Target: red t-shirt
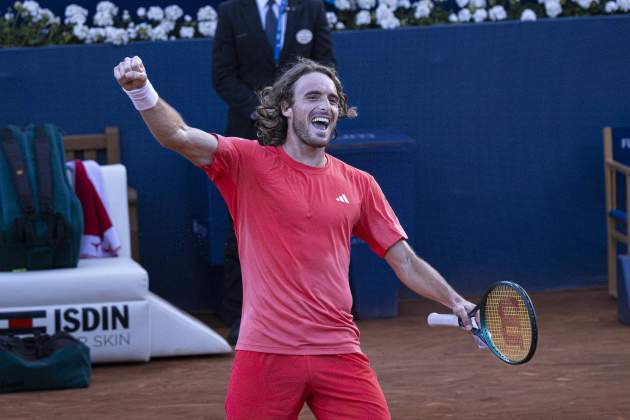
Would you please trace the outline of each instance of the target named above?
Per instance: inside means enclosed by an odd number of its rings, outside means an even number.
[[[406,234],[373,177],[327,154],[327,164],[323,167],[311,167],[295,161],[280,147],[261,146],[255,141],[218,136],[218,147],[212,164],[202,167],[221,192],[234,222],[243,277],[243,309],[239,337],[236,349],[281,354],[335,354],[360,352],[359,333],[351,314],[352,298],[349,286],[350,239],[352,235],[362,238],[381,258],[399,239],[406,238]]]

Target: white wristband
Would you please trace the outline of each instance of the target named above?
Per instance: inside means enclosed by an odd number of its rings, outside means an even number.
[[[142,88],[133,90],[125,90],[125,91],[131,100],[135,108],[139,111],[143,111],[152,108],[157,104],[159,97],[156,91],[153,87],[149,80],[147,79],[145,84]]]

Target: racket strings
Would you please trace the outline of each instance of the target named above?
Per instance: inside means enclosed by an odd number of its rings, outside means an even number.
[[[522,295],[513,288],[506,285],[499,285],[488,294],[484,309],[484,319],[493,344],[499,352],[512,361],[516,362],[524,359],[528,356],[532,343],[532,326],[527,305]]]

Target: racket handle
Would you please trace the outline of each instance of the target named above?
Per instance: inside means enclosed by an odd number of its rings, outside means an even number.
[[[428,315],[427,321],[428,325],[432,327],[439,326],[456,327],[460,327],[460,323],[459,319],[456,315],[448,314],[444,314],[432,313]]]

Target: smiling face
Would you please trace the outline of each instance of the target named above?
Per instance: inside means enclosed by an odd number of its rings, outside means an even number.
[[[287,119],[288,130],[287,135],[287,142],[298,142],[313,148],[323,148],[329,143],[336,126],[339,113],[339,96],[334,83],[329,77],[319,72],[313,72],[304,75],[297,80],[293,87],[293,103],[283,107],[282,113]]]

